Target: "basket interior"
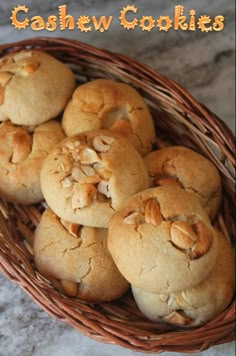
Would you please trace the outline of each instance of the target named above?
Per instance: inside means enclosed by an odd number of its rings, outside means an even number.
[[[215,345],[220,344],[234,340],[234,316],[235,298],[225,311],[203,326],[189,330],[182,330],[172,326],[149,321],[141,314],[129,292],[122,298],[113,302],[96,305],[84,303],[77,299],[67,297],[58,291],[42,276],[36,270],[32,256],[32,244],[34,231],[45,208],[45,203],[28,206],[23,206],[7,203],[0,199],[0,268],[8,278],[19,285],[46,311],[54,317],[67,323],[84,334],[99,341],[116,344],[134,350],[149,353],[156,353],[164,351],[187,352],[194,352],[201,351]],[[219,118],[198,102],[179,85],[155,72],[150,68],[126,56],[101,50],[76,41],[60,39],[39,38],[2,46],[2,56],[9,52],[13,52],[27,48],[40,49],[46,51],[70,66],[76,75],[78,83],[83,83],[96,78],[109,78],[125,82],[135,87],[141,94],[148,104],[152,113],[156,129],[156,148],[171,144],[177,144],[184,145],[193,149],[207,157],[217,166],[222,178],[224,198],[221,209],[214,223],[234,245],[235,241],[234,226],[234,212],[235,208],[234,191],[235,184],[234,137],[231,131]]]

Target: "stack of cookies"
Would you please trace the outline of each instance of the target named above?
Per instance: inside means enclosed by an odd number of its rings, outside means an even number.
[[[220,176],[216,168],[209,160],[188,148],[175,146],[154,150],[155,134],[154,123],[147,104],[136,90],[127,84],[105,79],[97,79],[75,87],[76,80],[72,71],[64,64],[47,54],[39,51],[22,51],[4,57],[0,63],[0,158],[3,173],[0,178],[0,193],[2,198],[18,204],[32,204],[45,201],[47,207],[36,229],[34,239],[34,259],[37,269],[59,290],[70,297],[76,297],[86,302],[95,303],[114,300],[121,297],[130,287],[138,307],[150,320],[167,322],[182,327],[189,327],[203,324],[225,309],[230,302],[234,291],[232,250],[229,241],[212,226],[221,204],[222,196]]]
[[[66,138],[54,147],[45,160],[41,172],[41,186],[44,197],[51,210],[44,213],[36,231],[34,247],[35,262],[40,272],[52,280],[56,279],[57,287],[61,286],[65,293],[93,303],[117,299],[128,290],[129,284],[119,271],[107,249],[107,240],[109,220],[116,210],[120,209],[127,198],[140,191],[149,187],[149,177],[142,158],[129,141],[124,137],[116,133],[105,130],[91,130]]]
[[[222,197],[220,176],[214,165],[204,157],[190,149],[179,146],[171,146],[151,152],[144,157],[144,161],[149,174],[151,189],[143,191],[128,199],[122,209],[113,215],[110,221],[109,230],[108,247],[120,271],[131,284],[132,292],[136,302],[141,311],[151,320],[168,322],[179,327],[190,327],[202,325],[224,310],[231,301],[234,291],[234,265],[233,252],[229,242],[212,224],[219,210]]]
[[[0,163],[1,167],[0,186],[0,194],[4,199],[21,204],[32,204],[42,201],[43,197],[41,190],[39,177],[43,161],[55,144],[62,140],[65,136],[60,123],[55,119],[62,111],[70,98],[75,87],[75,76],[69,68],[59,61],[45,53],[40,51],[21,51],[3,57],[0,62],[0,122]]]
[[[108,80],[96,80],[80,86],[75,90],[71,99],[63,112],[62,121],[62,127],[68,137],[55,146],[45,160],[41,172],[41,188],[49,209],[43,214],[42,219],[36,230],[34,245],[34,258],[38,270],[51,280],[57,288],[70,296],[75,296],[85,301],[95,303],[114,300],[122,296],[129,288],[130,284],[121,274],[107,248],[107,241],[109,221],[114,212],[121,208],[127,198],[150,187],[150,182],[148,173],[141,155],[150,152],[155,137],[153,121],[147,106],[138,92],[126,84],[118,83]]]

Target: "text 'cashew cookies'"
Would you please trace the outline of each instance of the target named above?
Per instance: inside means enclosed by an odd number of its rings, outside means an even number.
[[[120,297],[126,292],[129,287],[129,283],[125,280],[116,267],[107,248],[107,229],[102,229],[80,226],[60,220],[51,210],[47,209],[43,214],[35,232],[34,245],[34,259],[39,272],[50,280],[67,295],[76,297],[89,302],[98,302],[114,300]]]
[[[119,270],[130,283],[137,287],[153,293],[170,292],[192,287],[199,283],[208,275],[215,265],[219,250],[218,239],[210,223],[208,216],[195,196],[178,187],[158,187],[146,190],[128,199],[121,209],[112,216],[109,225],[108,248]]]
[[[208,159],[188,148],[180,146],[171,146],[149,153],[144,157],[144,161],[151,179],[152,186],[161,186],[165,185],[180,186],[185,189],[185,190],[194,194],[199,198],[203,206],[212,220],[217,214],[222,200],[221,185],[221,179],[217,169]]]
[[[62,219],[87,226],[100,227],[108,227],[108,223],[115,210],[119,209],[126,199],[130,196],[140,191],[149,187],[149,178],[142,158],[133,146],[129,143],[127,139],[121,135],[104,130],[97,130],[93,131],[88,131],[66,139],[58,144],[50,153],[44,163],[41,173],[41,186],[46,201],[51,209]]]
[[[22,126],[16,126],[9,121],[5,121],[0,124],[0,166],[1,170],[0,179],[0,195],[6,200],[21,204],[31,204],[39,202],[43,200],[43,197],[40,184],[40,173],[43,162],[53,147],[65,137],[60,124],[54,120],[51,120],[34,128],[33,127],[30,133],[29,128]]]
[[[63,115],[62,126],[66,134],[70,136],[84,131],[98,129],[108,129],[119,133],[127,137],[140,153],[142,155],[151,151],[155,136],[154,125],[150,112],[145,102],[139,93],[132,87],[126,84],[105,79],[97,79],[79,86],[74,92],[72,98],[66,107]]]
[[[198,326],[204,324],[223,311],[230,303],[234,293],[234,261],[233,250],[227,239],[218,232],[220,251],[215,266],[208,276],[200,283],[194,287],[174,293],[168,294],[163,293],[159,294],[150,293],[133,286],[132,287],[133,294],[137,304],[142,312],[150,319],[154,321],[162,321],[182,327],[187,327]]]
[[[63,63],[44,52],[33,50],[29,51],[22,51],[3,57],[0,61],[0,122],[9,119],[15,124],[22,125],[37,125],[57,116],[64,108],[71,96],[75,86],[75,77],[71,70]]]

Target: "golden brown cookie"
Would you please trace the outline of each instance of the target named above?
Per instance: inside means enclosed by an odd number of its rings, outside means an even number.
[[[163,321],[183,327],[199,326],[207,322],[222,312],[228,306],[232,299],[234,291],[234,261],[232,248],[226,238],[218,232],[220,251],[215,266],[208,276],[199,284],[192,288],[180,291],[175,293],[165,294],[164,290],[162,294],[156,294],[147,292],[136,287],[132,286],[133,295],[141,311],[150,319],[154,321]]]
[[[39,125],[30,131],[28,127],[14,125],[9,121],[5,121],[0,124],[0,166],[1,170],[0,179],[0,196],[6,200],[21,204],[32,204],[43,200],[43,197],[40,184],[40,173],[43,162],[51,149],[60,141],[65,137],[60,124],[52,119],[46,123]]]
[[[107,229],[102,229],[80,226],[60,220],[51,210],[47,209],[43,214],[35,232],[34,247],[34,259],[39,272],[50,280],[57,281],[57,285],[67,294],[71,296],[76,296],[84,301],[95,302],[109,301],[118,298],[126,292],[129,287],[129,283],[122,277],[114,263],[107,249]]]
[[[150,153],[144,157],[144,161],[148,170],[152,182],[152,186],[173,185],[181,186],[185,190],[194,194],[199,198],[204,207],[212,220],[218,212],[222,200],[221,187],[221,179],[217,169],[208,159],[192,150],[181,146],[170,146]]]
[[[118,134],[103,130],[96,130],[94,131],[88,131],[66,139],[54,148],[45,161],[41,173],[41,185],[44,196],[50,208],[62,219],[87,226],[100,227],[107,227],[110,218],[129,196],[149,187],[149,178],[142,158],[136,150],[128,141],[126,138]]]
[[[71,96],[75,86],[75,77],[71,70],[66,65],[45,52],[33,50],[28,51],[24,50],[19,52],[7,55],[0,60],[0,122],[9,119],[15,124],[22,125],[37,125],[57,116],[64,108]]]
[[[72,98],[66,107],[63,115],[62,124],[65,133],[69,136],[88,130],[101,129],[108,129],[117,132],[126,136],[129,140],[137,149],[142,156],[151,151],[155,136],[154,125],[149,109],[142,97],[134,88],[127,84],[105,79],[97,79],[79,86],[74,92]]]
[[[124,277],[132,284],[140,288],[153,293],[172,292],[192,287],[199,283],[208,275],[215,265],[219,250],[218,239],[211,225],[209,218],[197,197],[178,187],[159,187],[149,189],[129,198],[120,210],[113,215],[109,224],[108,248],[118,268]]]

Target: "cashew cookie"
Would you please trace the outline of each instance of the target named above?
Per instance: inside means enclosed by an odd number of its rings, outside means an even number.
[[[34,245],[34,258],[36,266],[40,273],[52,281],[52,283],[66,294],[70,296],[77,297],[85,301],[92,302],[97,302],[110,301],[120,297],[129,289],[129,284],[120,273],[114,263],[110,254],[107,249],[107,229],[102,229],[80,226],[62,220],[55,215],[51,210],[47,209],[43,214],[35,232]]]
[[[66,107],[63,116],[62,125],[66,135],[70,136],[87,130],[102,129],[108,129],[119,133],[127,137],[140,153],[142,155],[150,152],[155,138],[154,124],[148,107],[142,97],[134,88],[127,84],[105,79],[97,79],[79,86],[74,92],[72,98]]]
[[[109,219],[128,197],[140,191],[149,187],[149,178],[142,158],[134,147],[130,144],[126,138],[121,135],[104,130],[94,130],[85,132],[65,139],[52,150],[43,165],[41,173],[41,185],[44,196],[50,208],[62,219],[87,226],[98,227],[107,227]]]
[[[171,146],[149,153],[144,157],[144,161],[152,181],[152,186],[173,185],[180,186],[185,189],[185,190],[194,194],[199,198],[203,206],[212,220],[218,213],[222,198],[221,187],[221,179],[217,168],[208,159],[192,150],[181,146]]]
[[[21,204],[31,204],[39,202],[43,200],[43,197],[40,184],[40,173],[43,162],[51,149],[60,141],[65,137],[60,124],[53,120],[51,120],[46,123],[39,125],[31,132],[28,127],[14,125],[9,121],[5,121],[0,124],[0,165],[1,169],[0,180],[0,196],[9,201]]]
[[[70,98],[75,87],[75,77],[71,70],[66,65],[45,52],[34,50],[27,51],[22,49],[22,51],[4,56],[0,60],[0,122],[9,119],[15,124],[22,125],[37,125],[55,117],[62,111]]]
[[[139,193],[127,200],[121,209],[112,216],[109,225],[108,248],[118,268],[124,277],[132,284],[137,287],[153,293],[172,292],[192,287],[198,284],[208,275],[215,265],[219,250],[218,239],[214,231],[207,214],[201,205],[197,197],[178,187],[156,187]]]
[[[199,284],[192,288],[173,293],[167,294],[163,290],[163,294],[158,294],[150,293],[133,286],[132,287],[133,294],[139,308],[148,318],[154,321],[162,321],[182,327],[189,327],[202,325],[224,311],[231,302],[234,292],[234,261],[233,250],[228,241],[221,233],[217,232],[219,239],[219,243],[220,249],[216,264],[208,276]]]

